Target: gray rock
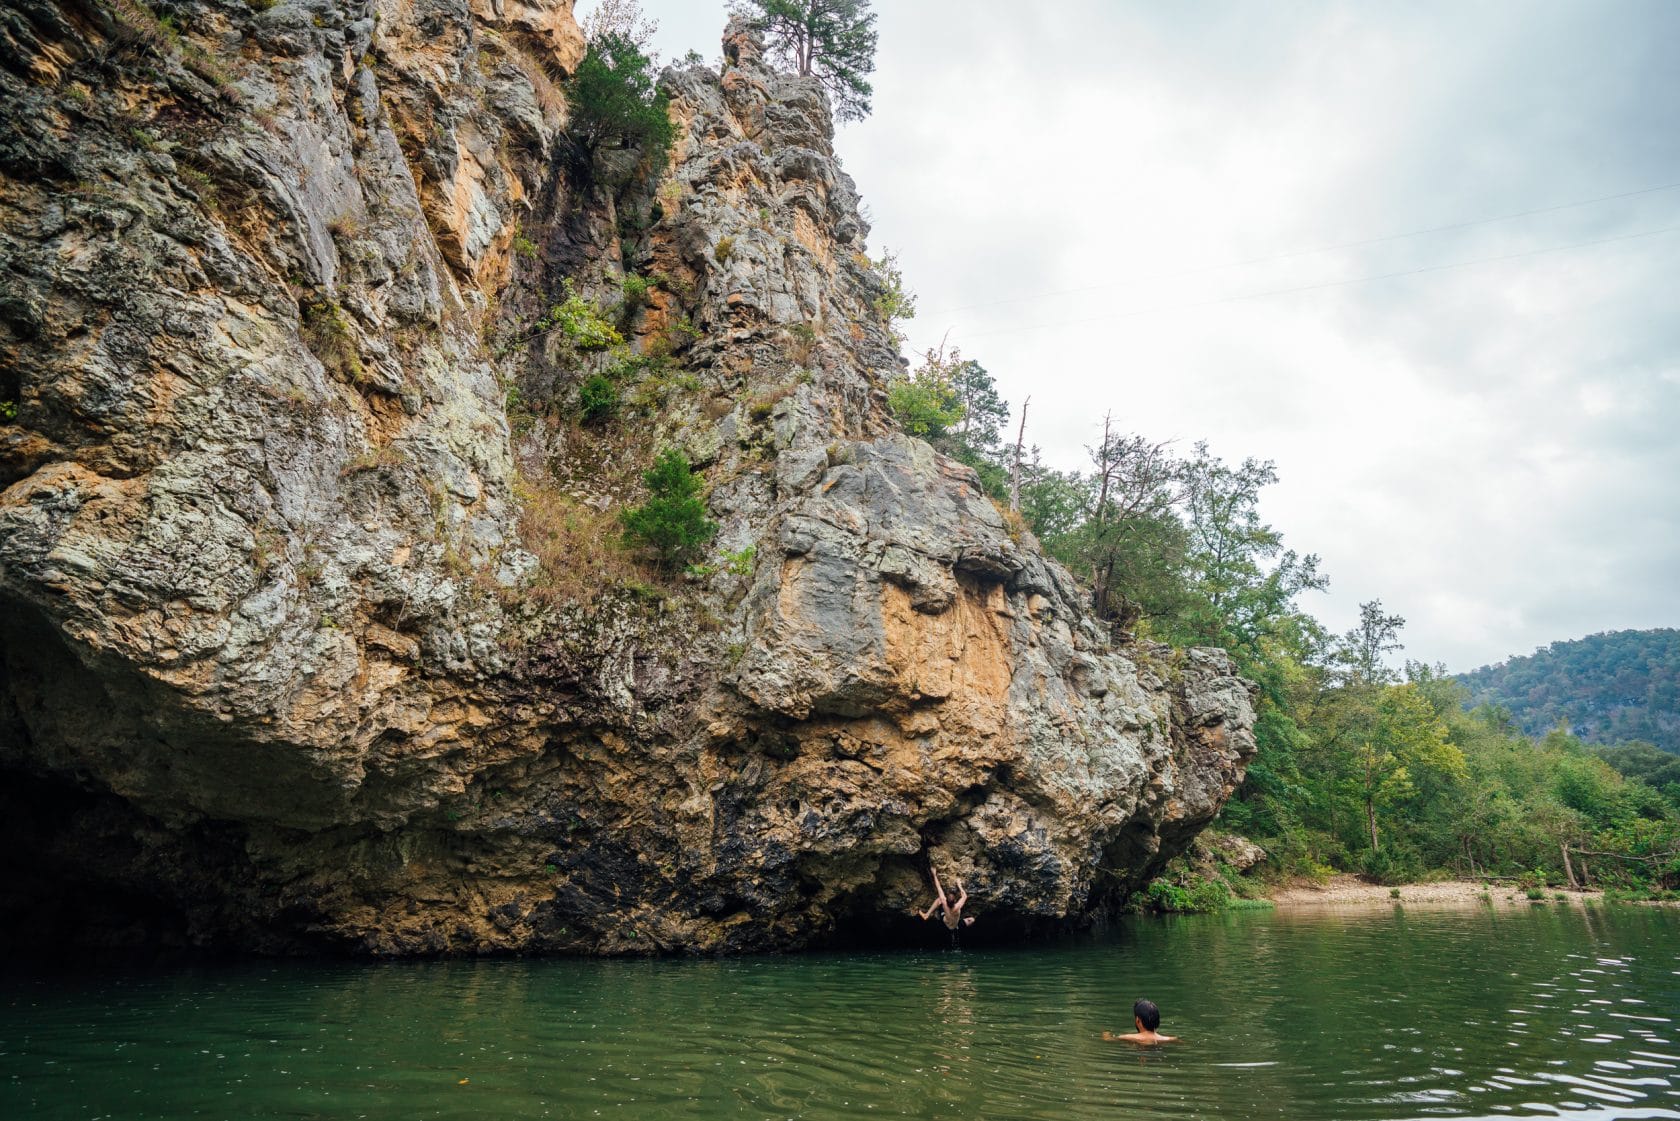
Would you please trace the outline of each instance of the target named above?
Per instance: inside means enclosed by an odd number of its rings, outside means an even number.
[[[18,823],[19,865],[61,872],[10,886],[8,929],[96,941],[126,931],[270,951],[326,948],[367,953],[724,951],[813,946],[845,929],[903,938],[932,864],[965,884],[989,927],[1004,934],[1089,920],[1186,844],[1236,787],[1253,745],[1249,691],[1220,652],[1112,648],[1071,578],[1007,525],[970,470],[897,431],[882,402],[903,360],[879,314],[855,185],[835,160],[827,102],[816,82],[776,73],[739,22],[727,31],[725,73],[692,66],[662,77],[682,127],[656,220],[628,249],[611,203],[568,179],[552,73],[575,65],[583,46],[566,0],[426,0],[380,13],[303,0],[259,12],[186,0],[183,41],[138,49],[124,11],[41,0],[8,12],[0,98],[0,396],[18,408],[0,436],[0,817]],[[681,370],[620,447],[684,446],[705,469],[719,535],[713,560],[667,589],[598,583],[566,598],[541,586],[556,561],[520,515],[503,380],[562,351],[486,344],[568,278],[601,293],[631,264],[675,278],[631,333],[642,354],[682,316]],[[557,509],[606,510],[633,497],[638,472],[610,444],[540,421],[518,445],[528,472],[567,469]],[[78,892],[79,930],[30,925]],[[516,231],[542,248],[529,263],[512,253]]]

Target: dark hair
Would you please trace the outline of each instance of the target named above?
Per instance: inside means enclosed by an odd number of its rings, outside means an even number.
[[[1154,1031],[1159,1027],[1161,1017],[1159,1007],[1150,1000],[1142,999],[1135,1002],[1133,1010],[1135,1019],[1140,1022],[1145,1030]]]

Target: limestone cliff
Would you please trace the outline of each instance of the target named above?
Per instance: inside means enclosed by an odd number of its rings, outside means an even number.
[[[879,316],[855,187],[834,158],[829,110],[817,85],[767,68],[751,35],[732,27],[722,75],[697,65],[664,76],[680,131],[671,163],[638,188],[591,181],[567,157],[562,81],[584,50],[566,0],[281,0],[277,3],[6,0],[0,25],[0,831],[0,907],[13,940],[139,941],[371,952],[746,950],[905,935],[932,865],[965,882],[985,928],[1001,936],[1098,915],[1193,837],[1237,784],[1252,743],[1249,695],[1221,653],[1119,647],[1084,613],[1079,589],[985,495],[971,471],[896,431],[883,406],[899,350]],[[540,509],[609,524],[658,446],[676,443],[705,469],[719,560],[661,590],[592,566],[575,534],[543,546]],[[656,280],[643,305],[618,308],[638,365],[627,414],[604,428],[565,421],[563,406],[598,361],[532,326],[567,290],[602,301],[629,269]]]

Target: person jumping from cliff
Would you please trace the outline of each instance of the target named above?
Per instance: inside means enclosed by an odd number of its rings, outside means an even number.
[[[961,881],[954,881],[959,891],[959,898],[954,904],[950,903],[944,892],[936,870],[930,862],[929,867],[937,893],[934,901],[926,910],[920,913],[921,920],[927,921],[937,910],[942,911],[942,920],[949,930],[956,933],[962,926],[973,925],[975,918],[962,916],[961,911],[968,897]]]
[[[1120,1041],[1143,1045],[1151,1045],[1175,1041],[1177,1038],[1158,1033],[1160,1021],[1160,1010],[1154,1002],[1146,999],[1140,999],[1133,1004],[1135,1032],[1117,1035],[1105,1031],[1101,1037],[1106,1041]]]

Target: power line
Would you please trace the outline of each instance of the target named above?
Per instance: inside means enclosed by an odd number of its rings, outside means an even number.
[[[1188,303],[1160,305],[1123,312],[1106,313],[1098,316],[996,329],[968,335],[970,339],[1027,331],[1086,324],[1167,312],[1192,309],[1274,296],[1329,289],[1402,277],[1506,261],[1549,253],[1597,246],[1680,231],[1680,225],[1463,261],[1439,264],[1375,275],[1232,295]]]
[[[1202,266],[1178,271],[1152,274],[1098,284],[1032,293],[933,311],[924,314],[940,315],[1058,296],[1076,294],[1161,280],[1176,279],[1217,271],[1285,260],[1308,255],[1369,246],[1436,233],[1446,232],[1630,198],[1680,188],[1680,181],[1610,195],[1507,214],[1352,241]]]

